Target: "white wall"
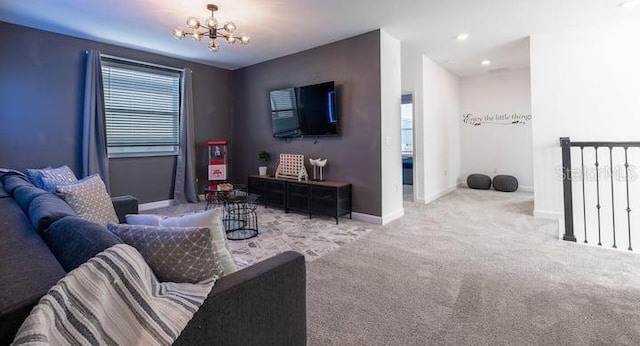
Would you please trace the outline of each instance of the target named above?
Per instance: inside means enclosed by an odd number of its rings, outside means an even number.
[[[530,40],[531,58],[531,92],[532,96],[535,203],[536,216],[547,217],[561,215],[563,207],[561,177],[556,173],[561,164],[559,137],[569,136],[573,140],[600,140],[605,141],[640,140],[640,34],[640,23],[630,22],[621,22],[614,24],[576,28],[570,30],[533,35]],[[605,196],[610,190],[603,190]],[[608,154],[603,157],[608,160]]]
[[[424,202],[425,198],[424,181],[424,154],[423,107],[423,69],[422,54],[418,51],[402,43],[401,49],[402,61],[402,94],[413,94],[414,124],[414,153],[413,157],[414,163],[414,170],[413,190],[415,200]]]
[[[401,47],[400,42],[381,29],[380,33],[381,45],[381,130],[382,184],[382,223],[385,224],[399,217],[404,214],[402,194],[401,140],[401,120],[400,116],[401,94]]]
[[[462,122],[461,127],[461,145],[462,179],[473,173],[482,173],[492,177],[498,174],[507,174],[515,176],[519,180],[520,190],[533,190],[533,166],[532,127],[531,120],[522,119],[523,123],[503,125],[509,121],[502,121],[498,124],[486,122],[478,126]],[[530,72],[528,68],[516,70],[500,72],[464,78],[460,82],[460,96],[461,112],[459,116],[466,114],[482,118],[486,116],[505,115],[509,116],[515,114],[526,116],[531,116],[531,103]]]
[[[424,188],[425,204],[455,189],[461,173],[460,130],[460,111],[459,80],[460,79],[424,56],[422,60],[423,68],[423,113],[421,131],[423,141],[424,157],[423,165],[424,173]]]

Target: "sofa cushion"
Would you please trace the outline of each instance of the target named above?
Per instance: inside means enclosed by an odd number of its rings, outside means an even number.
[[[34,198],[29,207],[28,216],[34,228],[39,232],[44,233],[52,223],[66,216],[73,216],[77,215],[74,211],[66,202],[56,195],[49,193],[45,193]]]
[[[222,276],[222,270],[213,247],[211,230],[207,228],[189,227],[166,227],[120,224],[109,224],[108,228],[118,236],[127,244],[136,248],[143,256],[159,280],[167,282],[185,282],[194,283]]]
[[[33,187],[33,185],[24,175],[13,173],[5,173],[0,177],[0,181],[2,182],[5,190],[9,195],[13,195],[16,188],[23,186],[28,186]]]
[[[13,336],[32,308],[38,301],[60,278],[64,277],[65,272],[43,240],[34,230],[28,218],[12,198],[0,198],[0,277],[2,281],[0,288],[0,345],[9,344],[13,340]]]
[[[69,216],[58,220],[51,224],[48,231],[42,236],[51,250],[64,269],[68,272],[76,268],[97,254],[116,244],[123,243],[121,239],[111,232],[105,226],[74,216]]]
[[[38,188],[31,185],[25,185],[23,186],[19,186],[13,190],[13,197],[16,202],[21,208],[25,214],[29,214],[29,208],[32,202],[36,197],[50,193],[44,190]]]
[[[127,215],[127,223],[134,224],[168,227],[206,227],[212,230],[213,244],[223,270],[223,274],[227,275],[237,271],[237,266],[230,252],[226,238],[226,234],[221,219],[220,211],[213,209],[207,211],[191,213],[175,217],[168,217],[153,215]]]
[[[64,199],[72,208],[78,216],[105,226],[109,223],[118,223],[119,221],[110,197],[107,192],[106,188],[99,175],[92,175],[74,184],[68,185],[58,186],[58,191]]]
[[[0,182],[0,198],[10,197],[9,196],[9,195],[4,189],[4,187],[1,181]]]

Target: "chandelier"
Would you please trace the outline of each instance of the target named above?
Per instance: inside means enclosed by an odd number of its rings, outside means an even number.
[[[189,36],[196,41],[200,41],[203,37],[207,37],[210,39],[208,45],[210,51],[215,52],[219,50],[219,44],[216,39],[220,37],[230,44],[234,44],[238,41],[244,45],[247,45],[250,41],[250,37],[244,34],[237,35],[235,34],[236,26],[233,22],[225,22],[223,26],[219,29],[219,24],[217,20],[214,16],[214,13],[218,10],[218,6],[213,4],[208,4],[207,9],[211,11],[211,16],[201,21],[195,17],[189,17],[186,22],[189,29],[184,29],[179,27],[174,29],[173,36],[177,39],[182,39],[187,36]]]

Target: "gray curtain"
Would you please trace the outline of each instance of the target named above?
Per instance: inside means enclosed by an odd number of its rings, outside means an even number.
[[[95,174],[99,174],[104,182],[108,192],[110,191],[106,134],[106,122],[104,104],[104,96],[102,76],[100,52],[97,50],[89,50],[87,54],[83,116],[82,162],[81,172],[81,176],[84,177]]]
[[[192,78],[192,71],[189,69],[184,69],[182,79],[182,89],[180,120],[180,148],[176,163],[176,174],[174,188],[174,200],[179,203],[195,203],[199,201],[196,189],[195,156],[195,140],[193,118]]]

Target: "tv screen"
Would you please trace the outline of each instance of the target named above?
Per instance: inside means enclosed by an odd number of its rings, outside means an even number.
[[[338,136],[338,118],[334,82],[329,82],[296,88],[287,88],[270,91],[272,125],[273,135],[278,138],[332,136]]]

